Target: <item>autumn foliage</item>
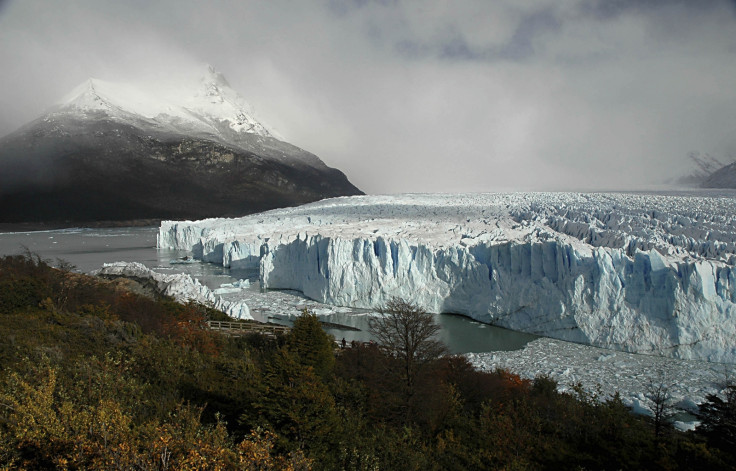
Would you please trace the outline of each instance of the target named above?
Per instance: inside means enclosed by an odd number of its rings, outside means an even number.
[[[484,372],[475,370],[464,358],[439,353],[420,357],[408,368],[405,354],[376,344],[340,349],[319,327],[319,319],[306,311],[287,336],[226,338],[207,330],[205,321],[223,315],[198,305],[183,306],[166,299],[152,299],[121,289],[122,285],[52,268],[35,256],[0,258],[0,469],[259,470],[622,469],[734,469],[733,435],[733,393],[722,400],[714,396],[703,407],[703,432],[680,433],[674,430],[657,438],[651,420],[632,414],[619,398],[592,397],[575,386],[570,394],[559,394],[554,380],[541,376],[530,382],[506,371]]]

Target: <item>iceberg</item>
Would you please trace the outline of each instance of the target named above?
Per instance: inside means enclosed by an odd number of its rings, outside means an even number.
[[[602,193],[511,193],[451,195],[443,194],[344,197],[232,219],[211,219],[200,221],[162,221],[158,237],[158,247],[190,251],[195,258],[229,267],[258,270],[262,289],[294,289],[321,303],[356,308],[378,309],[393,297],[401,297],[435,313],[457,313],[501,327],[614,350],[720,362],[736,362],[736,226],[736,192],[697,192],[670,194]]]

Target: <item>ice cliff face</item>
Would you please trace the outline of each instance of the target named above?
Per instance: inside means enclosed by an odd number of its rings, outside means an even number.
[[[238,219],[214,219],[195,222],[162,222],[159,235],[159,246],[191,250],[197,258],[227,266],[258,269],[263,288],[295,289],[320,302],[352,307],[378,308],[393,296],[401,296],[433,312],[458,313],[507,328],[618,350],[736,363],[736,193],[634,194],[517,193],[513,194],[368,196],[331,199],[295,208],[272,211]]]

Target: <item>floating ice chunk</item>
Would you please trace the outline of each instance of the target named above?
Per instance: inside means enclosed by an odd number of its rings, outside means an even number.
[[[216,295],[231,294],[235,293],[239,293],[242,289],[238,287],[222,287],[212,290],[212,292]]]
[[[674,428],[682,432],[693,431],[700,423],[699,421],[687,422],[679,421],[675,421],[673,424]]]
[[[221,284],[219,288],[213,290],[214,293],[219,295],[224,294],[228,294],[239,293],[244,289],[250,286],[250,281],[241,279],[231,283],[225,283]]]
[[[189,264],[198,263],[199,261],[191,257],[185,257],[183,258],[170,260],[169,264],[173,265],[180,264]]]

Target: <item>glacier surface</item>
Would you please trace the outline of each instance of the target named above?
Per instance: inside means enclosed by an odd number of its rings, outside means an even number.
[[[233,268],[258,270],[262,289],[297,289],[316,301],[341,306],[376,309],[395,295],[414,302],[431,312],[459,313],[501,327],[615,350],[732,363],[736,360],[736,193],[723,191],[668,194],[620,193],[519,193],[454,195],[442,194],[345,197],[233,219],[161,222],[158,238],[159,247],[191,251],[195,258]]]

